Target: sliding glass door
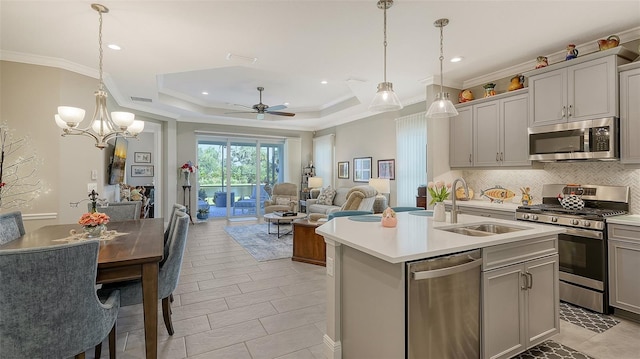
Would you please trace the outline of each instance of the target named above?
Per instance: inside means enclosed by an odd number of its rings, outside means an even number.
[[[281,163],[283,163],[283,141],[273,141],[251,138],[229,138],[203,137],[198,139],[199,189],[199,203],[209,206],[209,217],[218,218],[249,217],[261,217],[264,212],[264,202],[270,197],[272,185],[282,181]]]

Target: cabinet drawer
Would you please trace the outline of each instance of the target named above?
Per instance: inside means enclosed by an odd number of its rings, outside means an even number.
[[[640,244],[640,227],[630,226],[626,225],[612,224],[608,228],[608,235],[609,239],[613,239],[631,242]]]
[[[512,243],[488,247],[483,249],[483,271],[502,267],[513,264],[558,253],[558,247],[557,236],[550,236],[548,237],[538,238]]]

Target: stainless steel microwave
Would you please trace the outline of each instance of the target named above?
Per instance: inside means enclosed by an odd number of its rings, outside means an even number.
[[[564,123],[560,124],[535,127],[528,128],[529,138],[529,159],[536,161],[588,160],[619,160],[619,144],[618,119],[613,117],[599,119]]]

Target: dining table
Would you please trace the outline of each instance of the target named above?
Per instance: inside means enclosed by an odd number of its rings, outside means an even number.
[[[98,258],[96,283],[100,284],[114,283],[132,280],[141,280],[142,284],[146,359],[157,359],[158,281],[159,263],[163,256],[164,235],[164,220],[160,218],[154,218],[117,222],[111,222],[107,225],[110,235],[107,240],[101,240]],[[47,225],[0,246],[0,250],[5,249],[15,249],[56,245],[63,244],[81,237],[76,233],[82,233],[82,226],[78,224],[60,224],[58,225]]]

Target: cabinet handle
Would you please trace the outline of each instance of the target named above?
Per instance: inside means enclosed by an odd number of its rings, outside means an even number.
[[[496,162],[500,161],[499,160],[499,154],[497,151],[496,156]]]
[[[566,117],[566,106],[563,106],[561,114],[563,119],[564,118]]]
[[[528,278],[528,284],[527,288],[530,289],[532,289],[533,283],[533,277],[531,273],[527,272],[526,273],[526,274]]]
[[[470,152],[469,157],[469,163],[472,163],[472,155]]]
[[[568,116],[568,117],[572,117],[572,105],[569,105]]]
[[[523,283],[520,288],[522,290],[526,290],[528,282],[526,273],[524,273],[520,272]]]
[[[500,161],[503,161],[503,152],[500,152]]]

